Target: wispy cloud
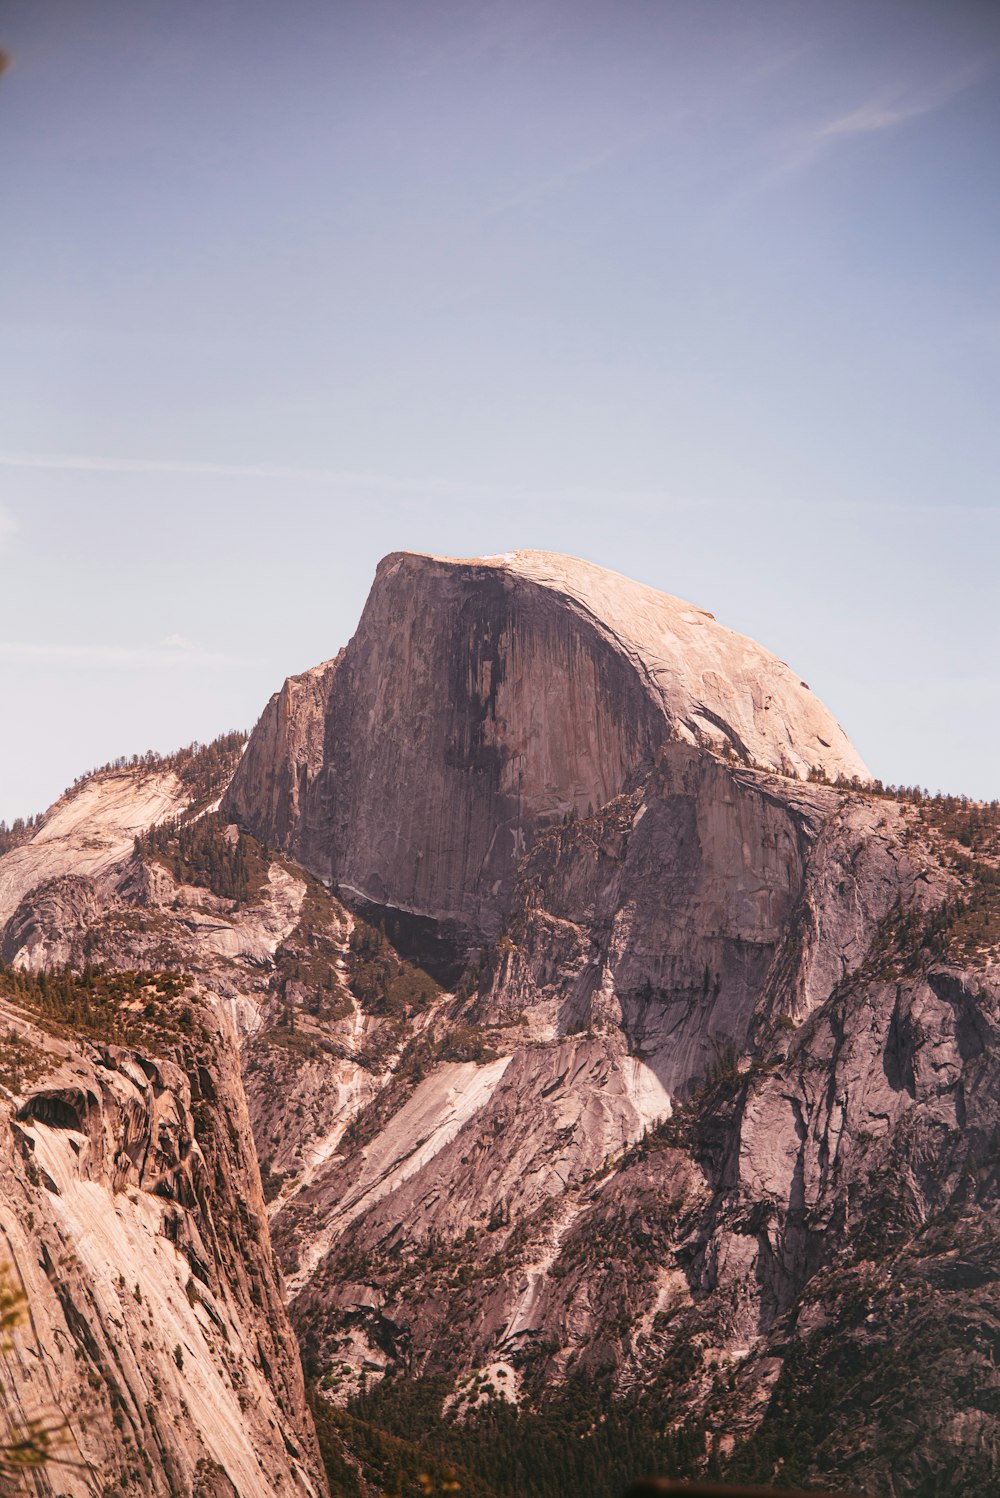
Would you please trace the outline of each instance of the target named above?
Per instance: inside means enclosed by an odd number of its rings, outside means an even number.
[[[829,121],[815,132],[818,139],[835,140],[839,138],[869,134],[894,128],[941,108],[954,97],[968,88],[982,75],[984,64],[978,63],[915,90],[897,89],[885,91],[846,113]]]
[[[396,481],[388,476],[327,469],[264,463],[246,464],[176,459],[125,458],[79,454],[42,454],[22,452],[0,452],[0,467],[41,470],[104,473],[130,475],[202,475],[245,478],[307,480],[343,484],[389,485],[395,483],[403,487],[414,487],[414,481]]]
[[[477,499],[519,504],[614,505],[638,508],[686,508],[691,502],[689,498],[664,491],[615,489],[583,485],[541,489],[528,483],[520,485],[499,485],[420,477],[272,464],[242,464],[183,460],[40,454],[0,451],[0,467],[75,473],[104,473],[114,475],[173,475],[301,482],[337,488],[351,495],[362,490],[376,496],[432,496],[442,501],[466,502]]]
[[[463,503],[476,498],[503,501],[513,506],[546,504],[587,509],[604,509],[611,505],[635,513],[654,514],[709,509],[723,514],[742,507],[738,496],[695,496],[654,489],[613,488],[593,485],[573,485],[545,489],[531,485],[488,485],[482,483],[269,464],[248,465],[178,460],[106,458],[87,456],[23,454],[0,452],[0,466],[118,474],[199,474],[254,479],[302,480],[351,490],[366,489],[374,493],[434,496]],[[94,664],[132,663],[212,665],[249,664],[245,659],[206,650],[176,631],[151,648],[68,645],[25,645],[0,643],[0,659],[76,659]],[[898,510],[903,511],[998,513],[995,501],[887,502],[867,500],[799,501],[814,509]]]
[[[769,146],[770,161],[759,174],[750,176],[736,195],[736,203],[751,199],[814,167],[833,151],[853,141],[902,127],[912,121],[937,111],[977,82],[996,62],[996,57],[982,59],[937,79],[925,80],[919,83],[888,85],[853,107],[824,120],[805,123],[772,139]]]
[[[500,497],[513,491],[496,486],[468,485],[432,478],[410,478],[378,473],[265,463],[246,464],[195,460],[128,458],[75,454],[43,454],[19,452],[0,452],[0,467],[35,470],[126,475],[200,476],[262,480],[302,481],[355,490],[364,489],[404,493],[449,493]]]
[[[56,642],[22,642],[0,641],[0,661],[46,667],[73,666],[83,668],[113,669],[179,667],[192,669],[241,666],[253,664],[245,658],[226,653],[207,650],[188,644],[181,648],[167,642],[161,647],[144,647]]]

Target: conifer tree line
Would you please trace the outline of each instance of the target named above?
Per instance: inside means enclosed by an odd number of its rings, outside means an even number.
[[[362,1477],[376,1489],[411,1498],[455,1490],[471,1498],[567,1498],[567,1494],[586,1494],[588,1498],[618,1498],[633,1480],[653,1472],[674,1477],[719,1476],[720,1462],[703,1425],[693,1421],[673,1427],[657,1400],[636,1394],[622,1399],[600,1398],[595,1389],[577,1381],[533,1410],[517,1407],[500,1398],[489,1398],[481,1408],[461,1420],[442,1411],[449,1380],[427,1378],[389,1379],[350,1400],[345,1410],[315,1396],[313,1403],[321,1448],[334,1498],[357,1498],[361,1491],[357,1470],[344,1459],[345,1447],[361,1465]]]
[[[149,1038],[150,1032],[189,1028],[187,1010],[177,1002],[191,985],[187,975],[173,970],[109,972],[88,962],[78,972],[68,965],[52,969],[33,970],[0,963],[0,995],[57,1023],[105,1041],[123,1044]]]
[[[175,818],[165,819],[134,840],[136,853],[153,857],[163,864],[177,881],[205,888],[220,897],[243,905],[255,898],[266,875],[269,856],[249,835],[234,829],[231,834],[222,816],[216,811],[192,821]]]
[[[22,843],[30,839],[34,831],[41,821],[41,814],[36,814],[25,818],[18,817],[8,826],[5,820],[0,820],[0,856]]]
[[[188,788],[215,789],[221,790],[248,738],[248,734],[242,730],[233,730],[219,736],[206,745],[194,740],[189,745],[167,754],[162,754],[151,749],[142,754],[119,756],[76,777],[72,783],[74,787],[98,775],[125,770],[144,768],[175,772]]]
[[[225,788],[248,738],[246,731],[234,730],[223,734],[206,745],[195,741],[185,747],[165,755],[153,750],[113,759],[76,777],[63,795],[97,776],[128,770],[145,769],[176,772],[190,795],[191,808],[199,809],[210,802]],[[45,820],[42,812],[26,817],[17,817],[9,824],[0,819],[0,857],[31,838]]]

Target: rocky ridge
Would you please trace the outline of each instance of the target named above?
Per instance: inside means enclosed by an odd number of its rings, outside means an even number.
[[[232,948],[252,956],[293,921],[280,879],[240,942],[221,934],[231,928],[203,907],[214,899],[205,889],[160,916],[149,894],[159,881],[175,888],[162,869],[135,856],[135,840],[153,821],[203,810],[213,797],[173,770],[144,765],[95,774],[62,797],[33,836],[0,859],[2,954],[7,967],[0,970],[0,1256],[32,1312],[0,1370],[7,1419],[64,1425],[43,1490],[68,1494],[193,1493],[202,1498],[282,1492],[320,1495],[325,1487],[279,1272],[272,1251],[240,1069],[234,1006],[211,980]]]

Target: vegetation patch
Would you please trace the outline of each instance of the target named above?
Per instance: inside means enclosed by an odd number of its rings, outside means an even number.
[[[348,984],[362,1008],[372,1015],[389,1018],[404,1018],[427,1008],[442,992],[440,985],[424,970],[400,958],[389,942],[383,929],[371,925],[359,918],[355,918],[347,955]]]
[[[231,778],[248,737],[246,731],[229,731],[204,746],[196,741],[185,747],[164,755],[152,750],[130,756],[121,756],[77,777],[70,790],[96,777],[128,771],[174,771],[188,792],[190,804],[185,815],[192,818],[220,796]]]
[[[389,1490],[415,1496],[435,1490],[421,1483],[421,1469],[437,1482],[450,1471],[463,1493],[479,1498],[617,1498],[631,1482],[652,1472],[678,1478],[705,1473],[708,1444],[704,1429],[693,1423],[670,1430],[662,1409],[640,1394],[616,1401],[587,1381],[575,1381],[534,1409],[518,1408],[503,1398],[492,1398],[462,1419],[443,1409],[451,1381],[427,1377],[387,1379],[351,1400],[346,1410],[329,1409],[328,1421],[346,1449],[358,1457],[365,1476],[370,1472],[384,1484],[385,1467],[374,1467],[391,1452],[402,1464],[403,1486]],[[709,1451],[708,1470],[711,1475],[719,1470]],[[334,1486],[334,1494],[357,1491]]]
[[[470,1471],[457,1467],[451,1460],[423,1445],[401,1437],[331,1404],[314,1392],[311,1401],[320,1447],[332,1498],[359,1498],[363,1492],[392,1494],[394,1498],[434,1498],[438,1495],[461,1494],[463,1498],[497,1498],[498,1490]]]
[[[31,1043],[22,1033],[12,1027],[0,1034],[0,1084],[14,1094],[18,1094],[44,1074],[51,1064],[51,1058],[40,1048]]]
[[[297,876],[306,878],[306,889],[295,928],[276,951],[273,987],[282,998],[290,1001],[296,988],[305,996],[295,1000],[310,1017],[328,1024],[346,1017],[353,1010],[353,1002],[347,989],[343,955],[343,935],[346,928],[346,912],[318,881],[296,869]]]
[[[198,1033],[201,1015],[189,996],[191,981],[187,975],[176,971],[109,971],[87,965],[78,973],[68,967],[35,972],[0,964],[0,993],[39,1016],[55,1034],[80,1033],[106,1043],[140,1047],[154,1052],[165,1044],[179,1042]]]
[[[211,893],[240,905],[255,903],[267,882],[271,854],[250,835],[226,823],[220,813],[213,811],[192,822],[177,817],[158,823],[135,840],[136,852],[163,865],[177,882],[208,889]]]
[[[16,817],[10,827],[4,820],[0,820],[0,857],[12,849],[29,840],[41,824],[42,818],[41,813],[24,818]]]

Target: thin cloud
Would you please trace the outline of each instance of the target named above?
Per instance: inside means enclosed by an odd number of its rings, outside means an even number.
[[[923,101],[907,104],[895,104],[871,101],[839,118],[833,120],[816,132],[820,139],[825,138],[866,134],[891,128],[930,112],[937,106],[932,102]]]
[[[166,459],[124,458],[75,454],[59,455],[0,451],[0,467],[40,470],[130,475],[202,476],[312,482],[354,489],[363,488],[394,492],[471,494],[497,497],[510,494],[512,490],[482,485],[466,485],[434,479],[401,478],[383,474],[265,463],[249,464]]]
[[[173,667],[196,668],[212,668],[241,666],[252,664],[245,658],[225,653],[194,648],[158,648],[52,642],[18,642],[0,641],[0,661],[46,667],[74,666],[84,668],[116,669]]]
[[[896,129],[942,108],[954,98],[974,85],[997,60],[992,56],[920,86],[884,88],[860,104],[823,122],[801,126],[774,143],[771,164],[737,193],[732,207],[810,169],[839,147],[865,137]]]
[[[121,474],[202,475],[268,479],[272,478],[342,483],[387,485],[395,482],[387,476],[326,469],[272,464],[244,464],[183,460],[108,457],[80,454],[42,454],[18,452],[2,452],[0,456],[0,466],[23,469]],[[413,482],[407,482],[402,487],[414,487]]]
[[[462,502],[482,498],[523,505],[545,503],[583,508],[604,508],[610,504],[644,514],[712,509],[724,513],[741,506],[739,499],[670,493],[664,490],[643,490],[574,485],[542,490],[531,485],[504,486],[271,464],[247,465],[176,460],[107,458],[88,456],[0,453],[0,467],[21,467],[73,472],[104,472],[114,474],[197,474],[256,479],[302,480],[355,490],[363,488],[388,494],[433,495]],[[95,663],[110,663],[110,654],[158,663],[249,664],[241,658],[205,651],[177,632],[162,639],[159,649],[129,651],[130,648],[47,645],[16,645],[0,643],[0,659],[15,659],[13,652],[54,652],[80,651]],[[998,513],[994,501],[886,502],[865,499],[804,502],[812,508],[945,512]]]
[[[891,129],[937,110],[973,84],[983,73],[983,64],[979,63],[936,82],[916,93],[898,90],[884,93],[824,125],[817,133],[820,138],[832,139],[873,133]]]
[[[686,508],[691,502],[688,497],[655,490],[629,490],[584,486],[572,486],[542,490],[530,485],[491,485],[438,479],[271,464],[240,464],[164,459],[149,459],[0,452],[0,467],[82,473],[103,473],[119,475],[157,475],[200,476],[313,483],[356,493],[359,489],[382,495],[434,496],[439,499],[466,503],[474,498],[515,504],[558,503],[583,506],[612,504],[643,509],[654,507]]]

